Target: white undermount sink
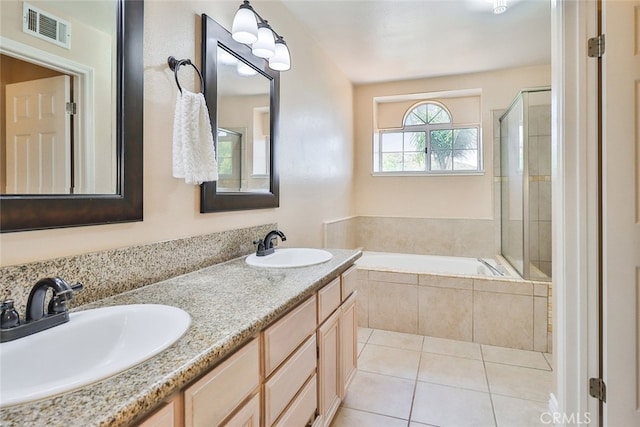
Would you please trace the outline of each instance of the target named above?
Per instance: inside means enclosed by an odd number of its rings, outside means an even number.
[[[116,374],[144,361],[166,349],[183,335],[191,323],[191,318],[188,313],[176,307],[152,304],[139,304],[106,307],[70,313],[70,320],[66,323],[26,337],[0,344],[0,407],[23,403],[49,397],[85,386]]]
[[[330,252],[321,249],[307,248],[284,248],[280,249],[276,249],[274,253],[266,256],[258,256],[254,254],[249,255],[246,259],[246,263],[252,266],[274,268],[289,268],[309,266],[329,261],[333,256]]]

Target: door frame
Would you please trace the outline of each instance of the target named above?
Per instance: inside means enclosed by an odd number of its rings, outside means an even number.
[[[64,73],[73,76],[73,84],[74,98],[79,107],[74,119],[72,128],[74,157],[79,160],[73,165],[75,181],[74,186],[77,192],[90,194],[95,192],[95,174],[87,172],[95,170],[95,116],[94,112],[95,84],[94,69],[88,66],[17,41],[0,36],[0,53],[5,55]]]
[[[558,425],[567,424],[570,418],[583,420],[587,417],[597,425],[599,416],[599,402],[589,396],[588,378],[599,377],[598,254],[600,243],[598,239],[598,139],[597,60],[587,57],[587,40],[597,35],[598,0],[571,1],[551,0],[552,31],[552,164],[553,220],[553,354],[556,377],[555,393],[550,399],[549,410],[561,415]]]

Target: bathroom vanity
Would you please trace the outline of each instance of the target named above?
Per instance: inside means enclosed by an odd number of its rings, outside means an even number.
[[[192,323],[186,334],[171,347],[143,363],[98,383],[48,399],[0,409],[3,425],[93,426],[108,425],[169,426],[234,425],[329,426],[355,372],[357,352],[356,335],[355,291],[357,276],[353,263],[362,253],[350,250],[331,250],[333,258],[325,263],[301,268],[260,268],[247,265],[243,257],[92,303],[79,309],[126,304],[166,304],[181,308],[190,314]]]

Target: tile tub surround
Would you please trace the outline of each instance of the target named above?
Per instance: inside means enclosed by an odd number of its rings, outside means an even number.
[[[41,426],[56,427],[122,426],[130,425],[165,399],[195,379],[282,315],[343,272],[360,256],[361,252],[352,250],[329,250],[335,256],[328,262],[310,267],[287,269],[273,269],[257,268],[246,265],[243,257],[102,300],[80,308],[85,309],[114,305],[148,303],[172,305],[184,309],[192,316],[192,324],[185,335],[171,347],[150,360],[103,381],[50,399],[1,409],[0,418],[2,426]]]
[[[265,224],[257,226],[144,245],[136,246],[66,257],[14,266],[0,267],[0,283],[2,283],[2,299],[13,298],[20,314],[25,313],[26,302],[31,288],[41,278],[59,276],[71,283],[81,282],[84,286],[83,290],[75,294],[70,306],[78,306],[153,283],[246,255],[255,251],[254,240],[264,237],[269,231],[277,228],[277,224]]]
[[[549,312],[550,284],[546,282],[525,281],[516,279],[486,278],[466,276],[388,272],[358,268],[358,325],[363,327],[452,339],[526,350],[549,352]]]
[[[368,251],[472,257],[493,257],[495,253],[494,219],[452,219],[372,216],[355,216],[324,223],[324,247],[345,248],[364,248]]]

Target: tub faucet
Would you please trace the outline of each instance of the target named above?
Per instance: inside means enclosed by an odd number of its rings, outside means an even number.
[[[25,319],[21,321],[19,315],[13,306],[13,300],[7,300],[1,304],[2,312],[0,318],[0,342],[10,341],[42,331],[69,321],[67,302],[72,299],[74,291],[82,289],[83,285],[79,283],[72,285],[58,277],[40,279],[32,288],[28,298]],[[45,312],[45,300],[50,288],[53,292]]]
[[[282,241],[286,241],[286,236],[281,231],[277,230],[273,230],[266,234],[265,239],[260,239],[253,242],[253,243],[258,245],[256,255],[259,256],[266,256],[275,252],[274,243],[279,236]]]

